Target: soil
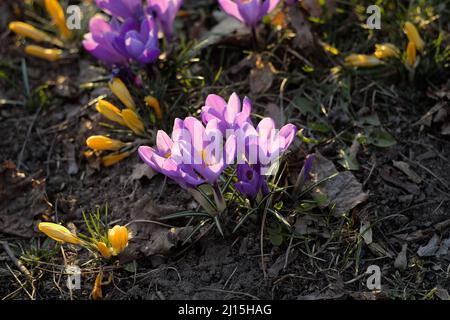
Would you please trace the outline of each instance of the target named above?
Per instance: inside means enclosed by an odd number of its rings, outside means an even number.
[[[275,247],[265,240],[261,258],[260,217],[234,234],[227,232],[223,238],[215,229],[185,246],[176,246],[169,254],[145,256],[139,247],[128,257],[120,257],[126,268],[114,268],[114,284],[104,288],[104,299],[345,299],[422,298],[434,288],[450,291],[450,253],[418,258],[417,249],[426,245],[435,234],[442,240],[450,238],[449,220],[450,142],[447,136],[441,135],[439,128],[413,126],[436,102],[424,97],[422,106],[411,108],[408,99],[391,99],[392,113],[380,108],[381,120],[385,128],[395,136],[397,144],[391,148],[363,147],[358,156],[362,168],[354,173],[369,194],[369,199],[350,212],[351,226],[341,217],[322,215],[326,222],[322,228],[329,236],[317,233],[308,234],[301,240]],[[159,210],[188,209],[194,200],[179,187],[160,176],[129,181],[134,169],[140,162],[137,154],[110,168],[98,170],[83,157],[85,139],[96,131],[95,123],[100,116],[87,103],[101,93],[101,88],[90,91],[80,91],[77,86],[97,72],[88,68],[93,61],[86,57],[79,62],[75,60],[57,64],[26,59],[31,88],[35,88],[42,83],[50,83],[48,105],[34,110],[23,106],[0,106],[0,163],[10,160],[27,176],[33,175],[44,180],[46,197],[52,206],[48,212],[49,218],[81,225],[82,211],[107,203],[110,222],[127,223],[135,214],[134,205],[143,199]],[[69,299],[69,291],[54,287],[54,273],[41,271],[37,291],[38,299]],[[383,275],[382,292],[373,292],[367,288],[365,271],[370,264],[380,266]],[[355,244],[360,221],[364,218],[376,223],[373,232],[374,245]],[[22,56],[13,46],[13,36],[2,36],[1,56],[10,58],[20,67]],[[0,296],[5,296],[17,289],[18,285],[7,268],[3,267],[0,277]],[[421,178],[421,183],[413,183],[394,167],[393,161],[405,161]],[[75,298],[88,300],[95,274],[87,272],[82,277],[83,289],[72,293]],[[0,230],[0,240],[26,248],[32,239]],[[337,163],[337,152],[332,144],[319,147],[315,151],[334,161],[337,168],[343,170]],[[22,95],[20,87],[7,86],[0,88],[0,96],[13,100]],[[394,266],[404,244],[407,244],[407,265],[404,269]],[[0,264],[13,266],[7,254],[0,252]],[[21,81],[20,70],[13,67],[11,81]],[[35,230],[42,213],[31,216]],[[79,261],[88,258],[87,253],[77,252]],[[138,247],[139,234],[130,244]],[[36,232],[34,237],[42,242],[44,238]],[[22,291],[15,298],[28,298]],[[449,77],[448,72],[442,74],[443,80]]]

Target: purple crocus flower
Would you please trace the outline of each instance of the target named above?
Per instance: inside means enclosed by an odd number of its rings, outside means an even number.
[[[238,182],[234,184],[237,190],[245,196],[250,199],[255,199],[262,190],[262,195],[265,195],[269,193],[269,189],[266,181],[264,176],[261,175],[260,169],[260,165],[238,164],[236,175],[237,173]]]
[[[285,0],[285,3],[289,5],[291,5],[299,1],[300,0]]]
[[[172,158],[172,150],[174,147],[174,141],[164,131],[159,130],[157,134],[156,144],[156,148],[145,146],[139,147],[138,152],[142,160],[154,170],[163,174],[175,181],[184,188],[193,187],[197,186],[206,182],[198,174],[194,172],[191,166],[178,163]],[[179,123],[180,119],[175,119],[175,126]]]
[[[142,2],[141,0],[95,0],[98,7],[102,9],[111,16],[123,19],[132,18],[136,18],[143,13]]]
[[[167,134],[162,131],[158,131],[157,142],[157,149],[146,147],[139,147],[139,153],[143,161],[147,163],[152,169],[168,176],[185,188],[194,187],[206,182],[212,185],[217,184],[217,179],[235,155],[235,136],[230,136],[223,147],[223,141],[217,141],[214,137],[222,137],[219,129],[217,120],[210,121],[205,128],[200,121],[192,117],[189,117],[184,120],[176,119],[171,139]]]
[[[114,47],[122,54],[143,64],[150,63],[156,61],[160,53],[158,37],[157,36],[158,32],[157,27],[152,16],[148,15],[145,15],[140,23],[140,24],[134,19],[130,18],[125,21],[122,26],[119,35],[114,38]]]
[[[242,129],[243,133],[239,132],[235,135],[238,137],[238,142],[240,142],[244,139],[245,150],[239,149],[242,143],[238,143],[238,148],[237,152],[238,158],[238,163],[242,163],[242,159],[251,164],[257,164],[261,166],[261,169],[265,170],[285,152],[293,141],[297,133],[297,128],[291,124],[284,125],[279,131],[275,127],[274,119],[268,118],[264,118],[259,123],[256,129],[250,123],[244,124]]]
[[[162,30],[167,41],[171,40],[173,33],[173,27],[174,21],[179,10],[184,0],[148,0],[148,12],[154,14],[161,27]]]
[[[250,115],[252,108],[251,100],[245,96],[241,108],[241,103],[240,99],[236,93],[233,93],[229,99],[228,103],[220,96],[212,94],[207,97],[205,105],[202,109],[201,115],[203,123],[205,124],[214,119],[218,120],[220,131],[225,135],[227,129],[235,129],[242,128],[245,123],[250,123],[251,125]]]
[[[117,65],[127,65],[127,56],[119,52],[113,45],[115,38],[119,35],[121,27],[120,23],[114,17],[109,24],[101,15],[96,15],[90,20],[89,27],[90,33],[84,35],[83,45],[85,49],[98,59],[110,66]]]
[[[228,15],[232,16],[245,24],[252,29],[259,23],[262,18],[273,10],[278,4],[280,0],[218,0],[221,7]]]

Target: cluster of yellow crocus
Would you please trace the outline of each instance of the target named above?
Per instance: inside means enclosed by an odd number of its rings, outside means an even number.
[[[383,64],[383,59],[400,58],[400,50],[393,44],[389,43],[375,44],[375,51],[372,55],[358,54],[351,54],[345,58],[346,64],[355,67],[374,67]],[[417,56],[417,51],[423,52],[425,44],[415,26],[410,22],[406,22],[403,27],[403,29],[407,36],[409,41],[406,51],[406,63],[408,67],[414,68],[418,65]]]
[[[59,47],[63,47],[64,45],[62,41],[38,29],[32,25],[21,21],[14,21],[9,24],[9,29],[20,36],[31,39],[38,43],[43,42],[50,43]],[[45,0],[45,7],[55,25],[57,26],[60,36],[65,40],[71,39],[72,35],[70,31],[67,27],[64,12],[57,0]],[[62,58],[64,53],[60,48],[48,48],[36,45],[27,45],[24,50],[28,55],[53,62]]]
[[[109,86],[114,96],[127,108],[121,109],[108,101],[102,99],[97,102],[95,109],[107,119],[120,125],[125,126],[132,130],[137,136],[145,136],[145,126],[138,114],[135,102],[130,92],[121,79],[115,77],[109,82]],[[96,151],[115,151],[103,157],[102,158],[102,164],[107,167],[115,164],[132,154],[128,151],[119,152],[119,150],[128,145],[122,141],[109,138],[105,136],[91,136],[86,141],[87,146]],[[158,120],[162,120],[162,114],[159,102],[156,98],[149,96],[145,98],[145,104],[153,109]]]
[[[65,227],[55,223],[46,222],[42,222],[38,224],[38,229],[52,239],[62,244],[67,243],[97,249],[101,256],[105,258],[109,258],[112,256],[116,256],[122,252],[128,246],[128,242],[131,237],[127,228],[123,226],[116,225],[112,228],[108,230],[108,236],[107,241],[96,241],[93,243],[89,241],[83,240],[69,230]]]

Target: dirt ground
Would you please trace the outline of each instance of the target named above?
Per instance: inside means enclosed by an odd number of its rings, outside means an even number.
[[[230,220],[224,219],[225,237],[215,229],[205,229],[184,246],[176,242],[164,255],[153,251],[154,241],[148,238],[156,226],[146,223],[134,223],[132,229],[135,234],[127,251],[116,264],[102,266],[113,273],[113,283],[104,287],[104,299],[434,299],[447,299],[450,288],[450,141],[438,122],[427,126],[417,122],[438,103],[447,106],[450,96],[449,69],[444,68],[434,74],[433,87],[417,78],[414,88],[403,79],[396,77],[379,80],[366,76],[352,76],[351,106],[357,114],[363,107],[376,112],[382,127],[394,137],[396,144],[385,149],[368,144],[361,146],[357,156],[360,168],[352,172],[368,195],[368,199],[350,210],[346,216],[335,215],[329,210],[317,210],[310,216],[306,215],[306,231],[298,238],[290,238],[278,247],[265,240],[261,249],[261,217],[256,217],[233,234]],[[88,55],[52,64],[25,57],[15,44],[16,38],[2,28],[0,52],[3,72],[9,73],[1,79],[0,98],[12,100],[21,100],[21,63],[25,58],[31,89],[45,84],[46,103],[36,108],[17,105],[0,105],[0,240],[11,248],[17,258],[40,256],[40,261],[23,260],[35,279],[33,297],[40,299],[89,299],[98,265],[91,261],[88,252],[70,247],[65,248],[65,258],[83,265],[82,289],[71,292],[65,287],[61,269],[64,264],[60,250],[36,230],[37,223],[45,219],[63,221],[82,228],[82,211],[108,204],[108,220],[123,224],[138,219],[155,220],[167,213],[188,210],[195,207],[195,201],[186,192],[160,175],[150,177],[135,172],[141,163],[137,153],[111,168],[101,168],[83,157],[86,137],[102,130],[95,125],[101,118],[89,102],[108,90],[103,87],[80,89],[80,85],[96,77],[108,77],[107,71],[98,67]],[[6,251],[0,250],[0,298],[29,299],[27,277],[20,271]],[[298,142],[291,150],[291,174],[298,172],[295,164],[307,153],[319,153],[334,164],[339,171],[346,170],[338,163],[342,140],[330,138],[327,142],[307,148]],[[326,106],[330,112],[329,121],[336,133],[359,128],[337,110],[339,103],[335,101]],[[380,266],[382,274],[382,291],[376,292],[367,289],[365,271],[372,265]],[[360,234],[360,227],[367,220],[371,225],[371,242]],[[164,222],[180,228],[192,223],[188,218]],[[25,182],[12,181],[9,174],[16,169],[24,175]],[[263,105],[272,99],[268,93],[251,97]],[[42,247],[56,250],[46,261],[39,253]],[[288,116],[297,123],[307,125],[304,117],[294,112]],[[285,93],[290,100],[296,96],[296,88]],[[204,99],[208,91],[198,90],[198,100]],[[230,59],[236,64],[242,59],[230,53]],[[14,18],[10,12],[1,18],[7,22]],[[246,84],[240,91],[244,95],[250,90]],[[445,91],[446,95],[435,96],[432,92]],[[230,84],[239,76],[229,74]],[[401,169],[406,163],[409,169],[408,173]],[[35,99],[45,99],[36,92]],[[378,88],[378,81],[385,81]]]

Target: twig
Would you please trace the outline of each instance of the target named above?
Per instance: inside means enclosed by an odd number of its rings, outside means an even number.
[[[10,247],[8,243],[4,241],[1,241],[2,245],[5,251],[11,260],[18,269],[26,276],[28,281],[33,285],[33,282],[34,280],[29,270],[25,267],[21,261],[16,258]]]
[[[22,162],[23,154],[30,136],[33,128],[42,109],[42,106],[40,106],[38,110],[37,110],[32,122],[29,127],[27,133],[25,140],[23,144],[20,152],[18,157],[17,164],[17,170],[19,170],[21,166]]]

